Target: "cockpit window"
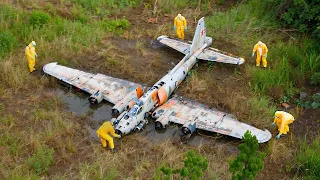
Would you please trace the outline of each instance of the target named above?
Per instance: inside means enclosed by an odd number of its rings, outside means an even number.
[[[136,115],[139,108],[140,107],[136,105],[132,107],[128,114],[130,116],[135,116]]]

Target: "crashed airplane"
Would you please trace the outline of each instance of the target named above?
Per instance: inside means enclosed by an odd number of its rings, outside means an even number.
[[[244,58],[232,57],[222,53],[218,50],[211,48],[212,38],[206,36],[206,31],[203,17],[198,22],[192,43],[190,44],[172,39],[165,36],[161,36],[156,39],[160,42],[186,55],[177,65],[149,89],[144,93],[144,86],[135,83],[101,74],[94,74],[74,69],[59,65],[56,62],[47,64],[42,68],[45,73],[55,77],[63,82],[71,85],[91,94],[89,101],[94,104],[99,103],[104,99],[114,104],[111,113],[117,117],[111,120],[115,127],[116,133],[124,135],[137,130],[141,130],[146,123],[149,116],[155,119],[155,128],[166,128],[169,123],[176,123],[182,125],[182,131],[185,135],[194,133],[198,129],[230,136],[241,139],[245,132],[249,130],[252,134],[256,136],[259,143],[267,142],[271,137],[271,133],[265,129],[264,131],[239,121],[231,115],[212,109],[197,102],[176,95],[172,95],[173,91],[177,88],[186,77],[189,70],[196,64],[199,59],[205,60],[239,65],[244,63]]]

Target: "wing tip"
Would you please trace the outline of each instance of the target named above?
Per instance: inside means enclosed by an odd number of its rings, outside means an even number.
[[[52,71],[52,70],[57,64],[57,62],[53,62],[49,63],[43,66],[43,72],[48,73],[46,72]]]
[[[164,35],[160,36],[156,39],[159,41],[161,41],[163,39],[168,38],[168,36]]]
[[[256,136],[258,141],[258,143],[264,143],[268,141],[272,138],[272,135],[269,130],[265,129],[265,130],[261,132],[263,133],[260,133]]]
[[[244,58],[241,58],[240,56],[238,63],[238,65],[240,65],[244,63],[245,62]]]

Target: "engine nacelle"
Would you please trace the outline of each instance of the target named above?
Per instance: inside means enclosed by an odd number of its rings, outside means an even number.
[[[194,121],[186,121],[182,127],[181,131],[182,129],[182,131],[185,135],[192,134],[194,131],[195,133],[196,127],[196,122]]]
[[[136,126],[135,131],[138,131],[142,130],[143,126],[146,124],[146,120],[143,120]]]
[[[154,111],[151,116],[153,119],[157,119],[166,112],[165,111],[164,109],[160,109],[155,111]]]
[[[155,121],[155,128],[157,129],[161,129],[166,128],[169,122],[169,118],[166,116],[161,116],[160,118]]]
[[[102,92],[98,90],[98,91],[90,96],[89,99],[88,99],[91,104],[96,104],[100,103],[103,99],[103,97]]]
[[[135,103],[137,99],[137,96],[135,91],[133,91],[128,94],[121,100],[116,104],[113,106],[112,111],[112,116],[117,115],[121,113],[126,110],[128,111]]]

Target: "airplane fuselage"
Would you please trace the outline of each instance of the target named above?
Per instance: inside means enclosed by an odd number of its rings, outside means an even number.
[[[188,72],[197,62],[197,57],[203,50],[211,45],[212,39],[207,37],[205,42],[202,47],[195,51],[188,54],[170,71],[149,89],[144,95],[139,98],[135,104],[130,110],[122,112],[117,118],[112,120],[114,124],[116,132],[119,134],[127,134],[134,130],[141,130],[143,126],[147,123],[147,118],[151,112],[152,112],[159,106],[166,102],[175,89],[178,87],[185,78]]]

